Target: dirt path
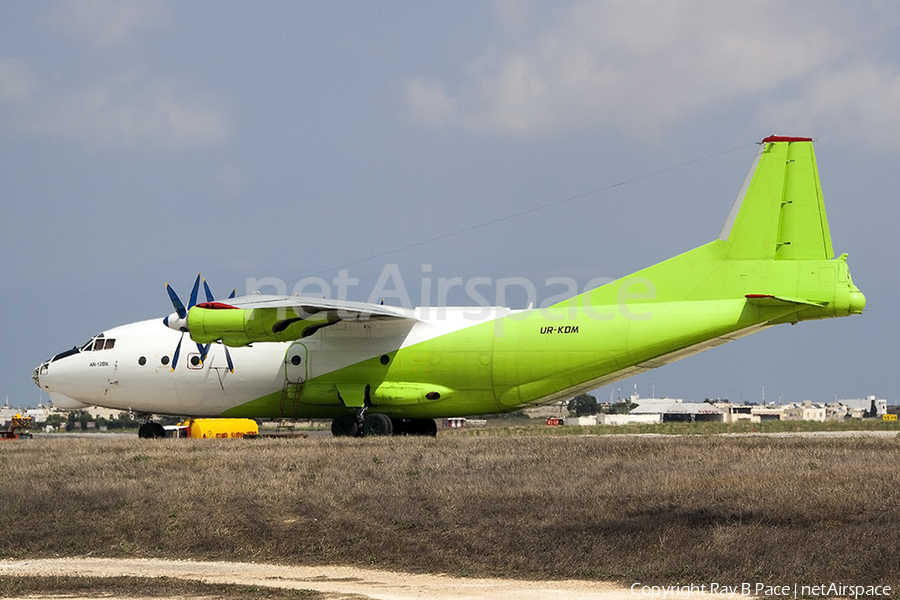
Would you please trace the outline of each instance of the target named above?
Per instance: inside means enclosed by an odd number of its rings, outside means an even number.
[[[610,583],[574,580],[547,582],[534,582],[515,580],[455,578],[442,575],[420,575],[347,567],[303,567],[250,563],[177,561],[141,559],[64,558],[10,561],[0,561],[0,575],[70,575],[100,577],[123,576],[180,578],[211,583],[250,585],[314,590],[340,595],[353,594],[377,600],[452,599],[477,598],[491,600],[543,600],[556,598],[568,600],[644,600],[650,597]],[[692,596],[692,600],[713,596]]]

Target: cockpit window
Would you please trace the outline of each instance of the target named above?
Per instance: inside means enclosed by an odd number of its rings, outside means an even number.
[[[99,334],[86,343],[80,350],[81,352],[98,351],[115,348],[115,338],[106,339],[103,334]]]
[[[50,361],[51,362],[70,356],[77,354],[81,351],[76,347],[74,347],[70,350],[68,350],[54,356]],[[43,372],[40,374],[44,374]]]

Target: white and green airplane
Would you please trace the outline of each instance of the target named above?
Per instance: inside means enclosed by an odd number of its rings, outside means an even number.
[[[206,285],[207,302],[197,303],[199,276],[186,308],[167,285],[176,312],[166,317],[121,326],[99,333],[83,346],[58,354],[34,369],[33,379],[58,407],[72,409],[94,405],[149,414],[187,415],[197,417],[330,418],[334,435],[435,434],[437,418],[508,412],[563,399],[635,375],[778,324],[861,314],[866,298],[852,282],[845,255],[834,257],[811,138],[771,136],[761,141],[760,150],[717,239],[683,254],[545,308],[517,310],[501,307],[453,307],[409,309],[364,303],[285,296],[251,295],[216,303]],[[140,428],[142,437],[162,436],[161,425],[150,421]],[[181,352],[184,335],[191,337],[190,351]]]

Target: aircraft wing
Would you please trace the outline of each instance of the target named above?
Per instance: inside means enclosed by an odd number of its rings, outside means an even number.
[[[227,302],[210,302],[197,304],[188,312],[188,327],[192,339],[200,344],[219,341],[231,346],[243,346],[254,342],[275,341],[290,341],[310,336],[320,329],[341,322],[347,322],[363,324],[379,321],[416,321],[413,311],[398,307],[348,301],[304,297],[274,296],[256,294],[233,299]]]
[[[403,308],[359,302],[325,299],[318,299],[296,296],[281,296],[254,294],[229,300],[228,304],[236,308],[245,309],[272,308],[290,308],[298,310],[310,315],[317,314],[326,311],[339,311],[347,317],[354,315],[365,318],[374,319],[399,319],[414,318],[411,311]]]

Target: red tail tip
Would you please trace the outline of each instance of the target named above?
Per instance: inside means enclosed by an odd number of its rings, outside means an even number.
[[[814,140],[812,138],[804,137],[796,137],[784,136],[772,135],[763,139],[761,143],[780,142],[811,142]]]

